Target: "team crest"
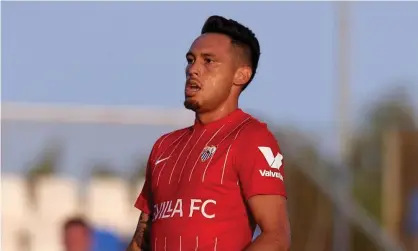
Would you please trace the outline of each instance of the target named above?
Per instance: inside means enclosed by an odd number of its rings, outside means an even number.
[[[209,159],[215,152],[217,148],[214,146],[206,146],[203,150],[201,154],[201,161],[203,162]]]

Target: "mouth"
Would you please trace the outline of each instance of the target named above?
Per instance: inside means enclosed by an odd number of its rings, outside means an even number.
[[[200,87],[195,81],[191,80],[186,82],[185,93],[187,97],[191,97],[197,94],[201,89]]]

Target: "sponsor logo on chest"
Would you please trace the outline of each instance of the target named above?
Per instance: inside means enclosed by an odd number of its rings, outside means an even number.
[[[186,199],[178,199],[165,201],[154,205],[153,221],[161,219],[172,218],[181,218],[185,217],[192,218],[197,214],[202,217],[209,219],[215,218],[216,200],[210,199],[205,200],[194,198],[188,200]]]

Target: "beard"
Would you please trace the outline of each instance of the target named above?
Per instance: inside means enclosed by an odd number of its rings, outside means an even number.
[[[184,107],[189,110],[191,110],[195,112],[199,111],[200,109],[200,105],[197,101],[191,100],[190,100],[186,98],[184,102]]]

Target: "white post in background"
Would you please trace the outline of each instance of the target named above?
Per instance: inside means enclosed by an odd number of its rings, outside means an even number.
[[[350,91],[350,34],[349,17],[350,13],[349,8],[349,2],[341,1],[337,1],[339,23],[338,24],[339,39],[338,46],[339,44],[338,53],[338,85],[339,90],[338,94],[339,102],[339,115],[340,151],[340,157],[344,163],[347,159],[348,152],[349,130],[350,127],[349,122],[349,109],[350,105],[349,101]]]
[[[350,80],[350,49],[349,2],[343,1],[338,1],[336,4],[337,15],[338,21],[337,25],[338,33],[338,47],[337,60],[338,64],[337,68],[338,74],[338,92],[337,94],[339,106],[338,113],[339,123],[338,125],[340,149],[339,147],[340,160],[340,164],[336,171],[337,175],[335,182],[337,192],[340,198],[347,201],[351,201],[350,172],[347,161],[349,142],[350,125],[349,124],[350,119],[349,108]],[[350,229],[350,223],[346,216],[342,214],[341,209],[336,208],[334,212],[334,220],[333,251],[350,251],[351,238]]]
[[[383,226],[387,233],[391,235],[395,240],[400,241],[400,235],[399,231],[401,228],[400,224],[402,221],[402,206],[401,175],[402,177],[401,150],[400,133],[394,129],[389,129],[384,135],[383,141],[384,143],[382,188],[382,202],[381,206],[382,210]]]

